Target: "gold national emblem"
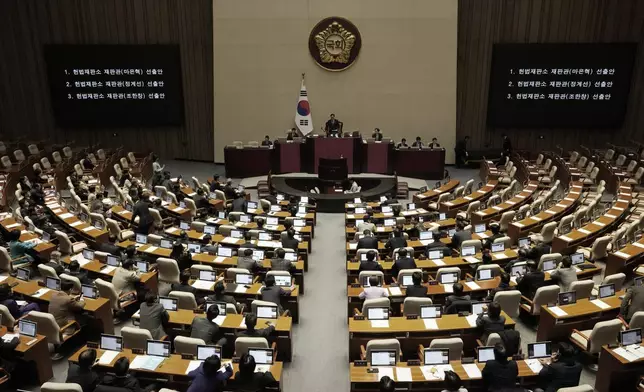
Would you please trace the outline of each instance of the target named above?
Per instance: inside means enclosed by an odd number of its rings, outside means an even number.
[[[335,17],[331,17],[323,20],[317,24],[311,32],[309,39],[309,49],[312,56],[321,67],[331,71],[341,71],[351,66],[356,59],[361,47],[361,38],[358,29],[349,21],[343,18]]]

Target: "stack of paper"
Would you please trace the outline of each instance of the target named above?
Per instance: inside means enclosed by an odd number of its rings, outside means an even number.
[[[464,258],[465,260],[466,261],[470,263],[479,263],[482,261],[473,256],[468,256]]]
[[[113,266],[106,266],[99,271],[104,274],[109,274],[115,270],[117,268]]]
[[[88,232],[94,230],[98,230],[93,226],[89,226],[82,229],[83,232]]]
[[[70,218],[74,216],[72,213],[64,213],[59,216],[59,218],[64,219]]]
[[[644,248],[644,244],[638,243],[640,242],[636,242],[631,245],[633,245],[640,248]]]
[[[434,365],[432,366],[421,366],[421,370],[426,380],[444,380],[445,376],[445,371],[453,371],[451,365]]]
[[[557,306],[553,306],[555,307],[549,307],[548,309],[554,314],[559,317],[565,316],[568,315],[565,311]]]
[[[619,251],[613,253],[621,258],[627,258],[625,259],[632,257],[629,254]]]
[[[485,232],[480,232],[482,233],[477,233],[477,234],[481,239],[485,239],[489,237]]]
[[[389,326],[389,321],[387,320],[370,320],[372,329],[373,328],[388,328]]]
[[[581,228],[577,230],[582,233],[587,235],[591,233],[591,232],[585,229]]]
[[[226,315],[225,314],[223,315],[218,315],[215,319],[211,320],[213,322],[220,326],[224,323],[226,319]]]
[[[378,380],[379,380],[385,376],[387,376],[391,378],[393,381],[394,377],[394,368],[392,367],[377,367],[378,371]]]
[[[440,266],[444,266],[445,264],[445,262],[441,259],[433,259],[431,260],[435,265]]]
[[[150,246],[145,249],[145,252],[150,252],[150,253],[155,251],[159,248],[156,246]]]
[[[130,369],[142,369],[146,370],[153,371],[166,359],[161,357],[142,355],[138,355],[130,364]]]
[[[406,382],[410,382],[412,381],[412,377],[411,368],[405,367],[396,367],[396,381]]]
[[[227,257],[219,256],[214,259],[215,264],[216,263],[221,263],[225,261]]]
[[[601,309],[609,309],[610,307],[611,306],[602,301],[598,299],[595,300],[589,301]]]
[[[476,363],[472,363],[470,364],[463,364],[462,366],[470,379],[482,378],[482,376],[481,372],[479,368]]]
[[[209,289],[213,286],[214,282],[203,280],[197,280],[193,282],[192,287],[203,290],[211,290]]]
[[[193,360],[191,360],[188,365],[187,370],[186,368],[185,374],[188,374],[192,371],[196,369],[200,366],[203,361]]]
[[[106,350],[101,356],[98,363],[105,366],[110,365],[114,359],[118,356],[120,352],[116,351],[108,350]]]
[[[444,291],[447,293],[453,293],[453,284],[443,284]]]
[[[83,223],[83,222],[79,220],[80,221],[76,221],[72,223],[70,223],[71,228],[72,227],[75,227]]]
[[[402,292],[400,288],[398,287],[389,287],[388,291],[389,289],[390,296],[401,296],[402,294]]]
[[[357,249],[357,245],[359,244],[355,243],[349,243],[349,249],[353,250],[356,249]]]
[[[8,333],[2,336],[2,340],[5,342],[9,342],[15,338],[17,338],[20,336],[17,334]]]
[[[465,283],[470,289],[474,290],[477,290],[481,288],[476,282],[467,282]]]
[[[533,373],[538,374],[541,370],[543,367],[543,365],[536,359],[528,359],[524,361],[528,366],[533,372]]]
[[[33,297],[40,297],[45,294],[49,291],[51,290],[47,288],[41,288],[35,292],[32,296]]]
[[[237,244],[238,240],[235,238],[230,237],[226,237],[220,242],[224,243],[233,244]]]
[[[238,284],[235,289],[235,293],[245,293],[247,289],[245,289],[247,288],[243,285]]]

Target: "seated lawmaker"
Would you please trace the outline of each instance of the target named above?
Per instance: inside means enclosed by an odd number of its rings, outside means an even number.
[[[441,146],[438,142],[437,138],[433,137],[435,138],[432,138],[432,142],[429,145],[429,147],[433,149],[436,148],[440,148]]]
[[[535,294],[538,289],[544,285],[545,277],[545,273],[542,271],[538,271],[537,264],[533,261],[528,261],[527,266],[530,271],[523,276],[517,279],[517,289],[521,292],[522,296],[533,299]]]
[[[555,270],[550,272],[550,276],[553,281],[560,287],[560,292],[566,292],[570,291],[571,284],[578,280],[576,271],[572,264],[571,258],[568,256],[564,256],[562,259],[561,265],[556,268]]]
[[[378,249],[378,245],[379,243],[378,239],[374,236],[373,236],[371,231],[367,229],[365,229],[362,236],[358,241],[356,249]]]
[[[363,232],[367,230],[371,231],[373,234],[376,230],[376,226],[373,222],[371,216],[367,215],[365,215],[361,223],[357,224],[356,229],[357,233]]]
[[[425,252],[425,256],[429,258],[430,251],[440,250],[443,252],[443,256],[451,256],[451,250],[446,244],[441,241],[441,232],[432,232],[433,242],[429,243],[426,248]]]
[[[378,286],[379,282],[378,277],[374,276],[370,276],[368,280],[369,286],[363,288],[363,291],[359,295],[359,299],[373,299],[377,298],[388,297],[388,289]]]
[[[456,282],[458,283],[453,284],[453,294],[446,297],[445,302],[445,314],[455,314],[467,307],[471,307],[471,299],[469,295],[464,295],[464,288],[462,283]]]
[[[80,385],[83,392],[93,392],[95,389],[99,381],[99,377],[97,373],[93,368],[97,357],[97,353],[95,349],[87,349],[80,353],[77,364],[70,362],[65,383],[74,383]]]
[[[424,142],[423,144],[422,140],[420,136],[417,136],[414,143],[412,144],[412,148],[420,148],[424,147]]]
[[[261,300],[274,303],[278,305],[278,311],[280,315],[284,312],[283,308],[281,304],[281,297],[286,296],[290,296],[293,290],[295,290],[295,285],[291,285],[288,289],[286,289],[280,286],[275,286],[275,275],[267,275],[265,279],[264,286],[261,291]]]
[[[291,249],[295,251],[297,251],[299,244],[299,242],[295,237],[296,232],[295,232],[294,228],[290,228],[286,231],[287,235],[286,238],[282,239],[281,243],[282,247],[283,248],[287,249]]]
[[[410,148],[410,147],[407,143],[406,139],[404,138],[402,138],[400,143],[398,143],[396,147],[399,149],[404,148]]]
[[[555,392],[563,388],[574,387],[579,385],[580,381],[580,376],[583,368],[581,364],[576,360],[574,347],[566,342],[559,343],[559,350],[552,355],[551,359],[539,359],[543,366],[539,374],[539,384],[543,389],[536,388],[534,392]]]
[[[199,305],[205,302],[204,297],[199,294],[198,290],[189,283],[190,279],[190,272],[187,270],[180,272],[180,284],[173,283],[171,286],[171,291],[177,291],[191,293],[193,294],[198,305]]]
[[[487,296],[486,300],[492,301],[493,300],[496,293],[506,291],[513,290],[513,289],[510,285],[511,278],[510,274],[509,274],[505,272],[501,272],[500,277],[500,281],[499,286],[491,290],[490,291],[489,295]]]
[[[383,136],[379,128],[374,128],[374,133],[372,134],[372,138],[376,140],[374,141],[382,141],[383,137]]]
[[[484,249],[491,249],[492,245],[496,239],[497,239],[505,236],[502,232],[501,234],[500,226],[497,224],[491,224],[489,227],[490,231],[493,232],[491,236],[487,238],[483,246]]]
[[[161,304],[157,300],[157,295],[151,291],[145,293],[145,302],[140,305],[140,328],[148,330],[151,334],[153,339],[158,340],[167,334],[165,333],[164,326],[169,322],[169,314]]]
[[[264,139],[261,143],[262,146],[265,146],[269,147],[273,145],[272,141],[270,139],[269,135],[266,135]]]
[[[422,274],[416,270],[412,275],[412,279],[413,285],[411,286],[407,286],[406,291],[406,297],[427,297],[427,286],[422,285]]]
[[[211,206],[208,200],[204,195],[204,191],[201,187],[196,190],[196,194],[193,198],[194,203],[196,208],[199,209],[207,209]]]
[[[393,231],[392,236],[385,245],[385,249],[389,250],[390,254],[393,254],[393,250],[399,248],[403,248],[407,246],[407,242],[403,235],[403,233],[400,228],[396,227]]]
[[[227,341],[218,324],[216,324],[215,320],[219,315],[219,309],[217,305],[208,306],[206,313],[206,317],[194,317],[191,327],[191,332],[190,337],[204,340],[207,345],[213,345],[224,346]]]
[[[268,338],[275,329],[273,325],[268,324],[267,328],[261,329],[256,329],[257,319],[256,315],[252,313],[247,313],[244,318],[246,326],[246,330],[241,330],[237,332],[237,337],[261,337]]]
[[[360,261],[359,270],[359,272],[366,271],[383,271],[383,269],[376,259],[376,252],[374,251],[368,251],[366,256],[367,260],[365,261]]]
[[[483,312],[478,315],[476,322],[477,327],[483,332],[481,339],[485,345],[490,334],[499,332],[505,330],[505,317],[501,313],[501,305],[497,302],[493,302],[488,305],[483,307]]]
[[[471,240],[472,236],[471,230],[465,230],[466,224],[463,220],[457,220],[456,225],[456,231],[452,237],[450,247],[454,249],[460,249],[461,245],[464,241]]]
[[[267,388],[275,386],[277,382],[271,372],[255,372],[256,364],[253,356],[243,352],[239,362],[239,371],[236,372],[234,378],[236,387],[235,391],[242,392],[259,392],[267,390]]]
[[[416,269],[416,264],[413,258],[408,255],[407,249],[401,248],[398,251],[398,258],[393,264],[391,269],[391,273],[394,278],[397,278],[399,272],[404,269]]]
[[[486,390],[492,392],[510,390],[514,390],[518,379],[518,367],[516,361],[512,360],[508,360],[508,355],[504,346],[500,342],[494,346],[494,360],[487,361],[482,371],[482,377],[484,386]]]

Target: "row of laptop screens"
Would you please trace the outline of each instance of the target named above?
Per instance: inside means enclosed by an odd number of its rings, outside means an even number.
[[[171,355],[171,342],[165,341],[147,340],[146,347],[146,354],[151,356],[168,357]],[[100,342],[100,349],[120,352],[123,348],[123,339],[121,336],[102,334]],[[249,348],[248,354],[253,356],[257,364],[268,365],[273,365],[273,349],[257,348]],[[197,345],[197,360],[205,360],[212,355],[222,358],[222,349],[220,346],[206,345]]]

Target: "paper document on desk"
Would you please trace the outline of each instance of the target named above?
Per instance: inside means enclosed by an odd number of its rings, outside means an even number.
[[[226,319],[226,315],[224,314],[225,315],[220,315],[215,318],[216,319],[210,320],[215,323],[219,326],[223,325]]]
[[[393,217],[394,215],[394,213],[392,212],[387,212],[382,214],[384,215],[382,216],[389,217]]]
[[[479,315],[473,314],[465,317],[471,327],[476,327],[476,321]]]
[[[485,239],[489,237],[485,232],[480,232],[482,233],[477,233],[477,234],[481,239]]]
[[[99,271],[104,274],[109,274],[113,272],[116,268],[117,267],[111,266],[106,266]]]
[[[640,242],[636,242],[631,245],[633,245],[640,248],[644,248],[644,244],[638,243]]]
[[[420,368],[426,380],[445,380],[445,371],[449,370],[453,371],[451,365],[433,365],[429,366],[423,366]]]
[[[215,256],[214,262],[217,263],[221,263],[225,261],[226,259],[226,257],[221,256],[217,256],[216,258]]]
[[[533,373],[537,374],[542,370],[543,366],[537,359],[529,359],[525,360],[525,362],[530,369],[531,369]]]
[[[423,319],[424,325],[425,325],[425,329],[435,330],[439,329],[437,324],[436,319],[432,319]]]
[[[635,355],[629,351],[627,351],[624,347],[620,347],[618,348],[613,350],[614,353],[620,356],[630,362],[636,361],[638,359],[636,355]]]
[[[446,293],[453,293],[453,284],[443,284],[443,288]]]
[[[496,253],[492,254],[493,259],[497,260],[501,259],[505,259],[507,256],[502,252],[498,252],[500,253]]]
[[[598,299],[595,300],[589,301],[601,309],[609,309],[611,306],[602,301]]]
[[[80,221],[76,221],[72,223],[70,223],[71,228],[72,227],[75,227],[83,223],[83,222],[79,220]]]
[[[385,376],[386,376],[390,377],[393,381],[394,377],[394,368],[392,367],[377,367],[378,371],[378,380],[379,380]]]
[[[558,237],[560,238],[560,239],[565,241],[568,242],[572,241],[572,238],[568,237],[564,235]]]
[[[467,282],[465,283],[470,289],[474,290],[477,290],[481,288],[476,282]]]
[[[247,289],[246,288],[244,285],[240,285],[238,284],[235,288],[235,293],[245,293]]]
[[[151,253],[157,250],[159,248],[156,246],[150,246],[145,249],[145,252],[147,252]]]
[[[531,219],[538,222],[542,220],[541,218],[536,216],[532,216]]]
[[[2,276],[0,276],[0,283],[7,279],[9,277],[6,275]]]
[[[242,227],[246,224],[244,222],[238,221],[240,222],[235,222],[234,225],[236,227]]]
[[[565,311],[557,306],[553,306],[555,307],[548,307],[549,310],[554,314],[559,317],[568,315]]]
[[[441,259],[432,259],[431,261],[437,266],[444,266],[445,264],[445,262]]]
[[[520,228],[524,227],[524,224],[517,222],[515,222],[512,224]]]
[[[462,366],[470,379],[482,378],[481,370],[479,368],[476,363],[473,363],[469,364],[463,364]]]
[[[270,372],[271,365],[256,365],[255,372],[256,373],[263,373]]]
[[[221,241],[222,243],[233,244],[237,244],[238,240],[238,239],[230,237],[226,237]]]
[[[516,204],[515,202],[511,200],[508,200],[505,202],[511,205],[515,205]]]
[[[143,355],[137,355],[134,360],[130,364],[130,369],[142,369],[152,371],[156,370],[156,368],[166,359],[163,357],[159,357]]]
[[[468,196],[467,196],[462,197],[466,200],[470,201],[471,199],[472,201],[472,197]]]
[[[257,244],[258,247],[265,247],[276,248],[281,246],[281,242],[269,241],[258,241]]]
[[[117,213],[120,215],[128,215],[126,214],[131,213],[127,210],[122,210]]]
[[[412,211],[404,211],[400,213],[404,216],[408,216],[412,215],[416,213],[413,209]]]
[[[405,367],[396,367],[396,381],[408,382],[412,382],[412,377],[411,368]]]
[[[107,366],[111,364],[114,359],[118,356],[120,352],[118,351],[106,350],[101,356],[98,362],[101,365]]]
[[[359,244],[356,243],[349,243],[349,249],[353,250],[357,249],[357,245]]]
[[[593,222],[593,224],[600,227],[604,227],[606,225],[603,223],[598,221],[594,221],[596,222]]]
[[[305,218],[306,217],[306,213],[298,213],[297,212],[296,217],[302,218]]]
[[[497,211],[503,210],[502,209],[502,208],[498,206],[493,206],[492,209],[493,209]]]
[[[352,214],[347,214],[346,217],[346,219],[355,219],[355,216]]]
[[[550,210],[546,210],[545,213],[552,215],[556,213],[555,211]]]
[[[20,226],[22,224],[18,223],[14,223],[10,225],[7,225],[6,228],[9,229]]]
[[[30,296],[34,297],[40,297],[50,291],[50,289],[46,288],[40,288],[40,289],[35,292],[35,293]]]
[[[400,288],[398,287],[389,287],[389,289],[388,289],[391,296],[401,296],[402,294],[402,292]]]
[[[64,213],[59,216],[59,218],[64,219],[70,218],[74,216],[72,213]]]
[[[183,208],[181,207],[176,207],[171,210],[174,212],[179,212],[183,210]]]
[[[432,240],[420,240],[420,242],[423,246],[427,246],[428,245],[432,242],[434,241]]]
[[[197,280],[193,282],[192,287],[194,287],[201,290],[211,290],[209,289],[213,286],[214,282],[211,281],[201,280]]]
[[[641,345],[635,344],[631,344],[633,345],[626,346],[625,348],[630,354],[634,355],[637,359],[638,360],[644,358],[644,349]]]
[[[373,328],[388,328],[389,326],[389,321],[387,320],[370,320],[372,329]]]
[[[581,228],[579,229],[578,230],[578,231],[584,234],[586,234],[586,235],[591,233],[591,232],[585,229]]]
[[[466,261],[470,263],[479,263],[482,261],[473,256],[468,256],[464,258],[465,260]]]
[[[554,206],[562,208],[566,208],[567,206],[563,204],[557,204]]]
[[[19,336],[18,334],[8,333],[2,336],[2,340],[5,342],[9,342],[15,338],[19,338]]]
[[[629,254],[619,251],[613,253],[620,258],[624,258],[626,259],[632,257]]]
[[[89,226],[82,229],[83,232],[88,232],[94,230],[98,230],[93,226]]]
[[[185,374],[189,374],[192,371],[196,369],[200,366],[203,361],[195,360],[191,360],[188,365],[187,370],[186,368]]]
[[[17,306],[24,306],[28,304],[28,302],[23,300],[16,300],[15,303],[19,305]]]

